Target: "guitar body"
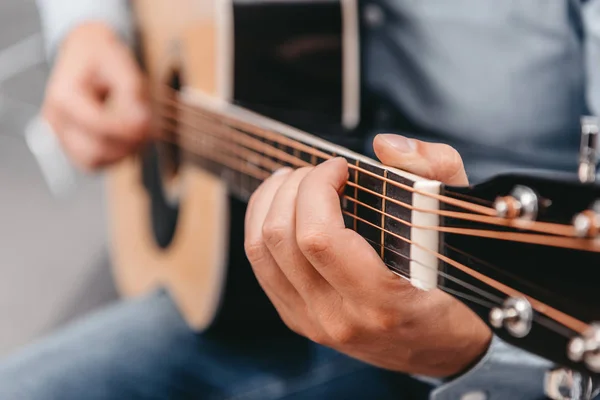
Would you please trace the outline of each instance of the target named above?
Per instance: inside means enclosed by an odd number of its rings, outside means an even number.
[[[138,0],[133,2],[133,12],[137,23],[140,60],[148,78],[148,87],[157,101],[155,115],[159,116],[165,107],[159,101],[170,97],[164,89],[165,84],[176,90],[193,89],[227,102],[233,102],[294,125],[310,122],[310,127],[328,132],[347,131],[358,123],[358,31],[354,1],[340,1],[236,3],[229,0]],[[118,289],[123,296],[137,296],[161,286],[168,288],[188,323],[194,330],[203,330],[210,326],[220,310],[228,280],[237,279],[227,272],[230,262],[242,259],[240,242],[231,250],[230,225],[243,226],[243,213],[237,212],[234,221],[230,219],[235,196],[221,179],[190,162],[173,146],[159,142],[151,144],[139,154],[115,166],[108,174],[107,185],[113,270]]]

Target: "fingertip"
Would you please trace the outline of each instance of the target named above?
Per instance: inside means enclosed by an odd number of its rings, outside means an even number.
[[[324,169],[322,168],[330,169],[340,174],[345,173],[347,176],[348,170],[348,162],[344,157],[338,156],[337,157],[333,157],[326,161],[321,164],[319,169]]]
[[[393,154],[397,156],[405,156],[417,153],[419,149],[419,142],[412,138],[397,134],[378,134],[374,139],[373,145],[376,155],[381,158]]]
[[[314,183],[321,184],[325,184],[333,188],[338,192],[342,191],[349,177],[348,164],[347,160],[342,157],[334,157],[311,169],[308,175],[309,179],[301,184],[302,189],[312,191]]]
[[[292,168],[285,166],[280,168],[279,168],[272,173],[272,176],[286,175],[292,172],[293,170]]]

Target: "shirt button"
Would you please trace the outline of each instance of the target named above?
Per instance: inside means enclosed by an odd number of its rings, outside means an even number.
[[[364,12],[363,17],[367,25],[371,27],[377,27],[383,25],[384,15],[382,9],[378,5],[372,4],[367,4],[364,8]]]
[[[485,400],[487,399],[487,395],[485,392],[481,391],[473,391],[465,394],[459,399],[462,400]]]

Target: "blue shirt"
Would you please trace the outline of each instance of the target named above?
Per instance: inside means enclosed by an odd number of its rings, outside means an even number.
[[[575,172],[580,138],[579,117],[589,112],[598,113],[600,106],[600,58],[598,54],[600,22],[598,1],[590,1],[583,5],[578,1],[558,0],[370,0],[364,2],[362,15],[366,26],[363,39],[367,60],[364,78],[369,89],[378,93],[420,127],[437,134],[430,139],[454,145],[462,155],[471,180],[480,180],[505,170],[530,169],[556,169]]]

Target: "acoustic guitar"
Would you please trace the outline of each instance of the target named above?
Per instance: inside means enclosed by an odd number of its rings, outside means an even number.
[[[422,290],[441,289],[467,304],[506,341],[597,379],[600,367],[600,297],[596,288],[600,279],[600,188],[593,184],[597,121],[585,119],[580,179],[508,174],[470,187],[452,187],[385,166],[360,154],[352,144],[360,142],[362,119],[360,34],[361,24],[356,0],[273,1],[191,0],[140,0],[132,2],[139,33],[139,52],[155,107],[154,141],[143,152],[113,168],[108,181],[113,259],[118,287],[125,296],[137,296],[159,285],[167,286],[192,329],[206,330],[218,315],[228,277],[230,197],[242,202],[278,167],[315,165],[337,155],[348,159],[349,179],[340,199],[347,227],[359,233],[380,254],[387,267]]]

